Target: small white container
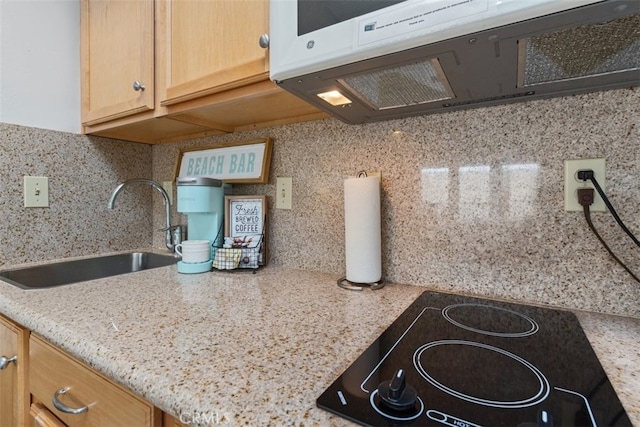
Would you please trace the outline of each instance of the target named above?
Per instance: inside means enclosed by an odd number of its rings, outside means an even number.
[[[182,258],[182,262],[187,263],[200,263],[209,261],[211,258],[211,243],[207,240],[186,240],[176,246],[175,250]]]

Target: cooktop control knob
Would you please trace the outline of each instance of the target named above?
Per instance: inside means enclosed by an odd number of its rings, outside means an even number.
[[[550,412],[546,410],[539,410],[537,416],[537,422],[531,422],[529,421],[518,424],[517,427],[554,427],[553,420]]]
[[[393,378],[389,381],[385,381],[378,386],[378,394],[382,402],[391,409],[399,411],[403,411],[413,409],[415,405],[417,397],[416,390],[406,383],[405,374],[404,369],[398,369]]]
[[[550,413],[548,411],[544,410],[540,410],[538,413],[538,417],[537,424],[538,427],[553,427],[553,420]]]

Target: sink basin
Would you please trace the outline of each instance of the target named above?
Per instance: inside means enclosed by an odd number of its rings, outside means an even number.
[[[49,288],[59,286],[145,270],[176,264],[180,259],[172,256],[146,252],[134,252],[130,253],[102,256],[76,260],[64,261],[50,264],[0,271],[0,280],[26,290]]]

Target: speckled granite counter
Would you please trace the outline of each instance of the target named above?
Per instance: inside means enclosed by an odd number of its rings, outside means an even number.
[[[388,285],[382,291],[350,292],[338,288],[332,275],[281,268],[266,268],[255,274],[246,272],[182,275],[173,266],[47,290],[23,291],[0,281],[0,311],[166,411],[187,421],[201,416],[234,425],[345,425],[350,423],[315,407],[315,399],[425,288],[401,285]],[[611,381],[634,424],[640,425],[640,320],[579,312],[578,316]]]

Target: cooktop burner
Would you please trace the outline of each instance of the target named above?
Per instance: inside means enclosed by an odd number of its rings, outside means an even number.
[[[629,419],[575,316],[571,312],[425,291],[317,400],[317,406],[366,426],[405,425],[470,427],[482,426],[632,426]]]

